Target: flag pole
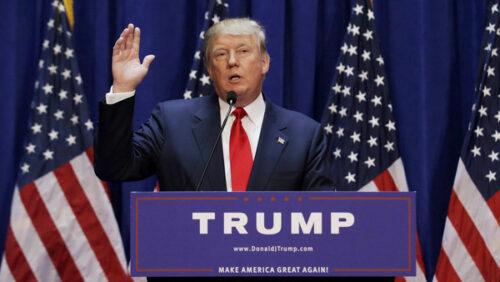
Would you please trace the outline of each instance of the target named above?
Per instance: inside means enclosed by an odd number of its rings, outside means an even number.
[[[73,3],[73,0],[63,0],[66,13],[69,24],[71,28],[72,29],[73,29],[74,23]]]

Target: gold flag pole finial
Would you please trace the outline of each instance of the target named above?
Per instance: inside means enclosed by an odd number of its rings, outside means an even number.
[[[70,27],[73,28],[74,22],[73,4],[73,0],[63,0],[66,12],[66,13]]]

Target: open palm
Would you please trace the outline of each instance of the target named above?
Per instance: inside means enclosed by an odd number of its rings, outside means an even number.
[[[150,65],[154,58],[153,54],[145,57],[142,64],[139,59],[140,41],[140,29],[131,24],[123,31],[113,47],[112,62],[113,88],[113,92],[122,92],[133,91],[141,83],[148,71]]]

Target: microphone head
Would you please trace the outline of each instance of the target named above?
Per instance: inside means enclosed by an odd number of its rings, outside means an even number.
[[[233,105],[236,103],[237,97],[236,93],[234,91],[230,91],[227,94],[227,96],[226,100],[228,104]]]

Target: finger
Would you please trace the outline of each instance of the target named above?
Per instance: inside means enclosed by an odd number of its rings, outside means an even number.
[[[123,43],[123,38],[121,35],[115,42],[114,47],[113,45],[113,49],[119,49],[121,44]]]
[[[129,50],[132,46],[134,34],[134,26],[131,22],[128,26],[126,42],[125,45],[126,43],[125,49]]]
[[[121,34],[120,33],[120,37],[125,37],[128,31],[128,27],[125,27]]]
[[[122,51],[126,49],[126,41],[129,35],[128,28],[125,28],[120,36],[121,39],[120,50],[122,50]]]
[[[128,28],[125,28],[120,35],[119,39],[118,40],[122,39],[120,43],[121,43],[120,45],[120,49],[123,50],[125,49],[125,45],[126,39],[128,36]]]
[[[149,55],[145,57],[143,61],[143,64],[142,64],[145,69],[148,70],[150,65],[154,59],[156,57],[153,55]]]
[[[120,51],[125,51],[126,49],[126,38],[124,37],[123,37],[122,41],[123,40],[120,47]]]
[[[123,37],[120,37],[115,43],[114,47],[113,48],[113,56],[118,55],[122,47],[123,43]]]
[[[130,34],[128,26],[124,29],[124,30],[122,34],[123,40],[122,46],[122,50],[124,50],[128,47],[126,45],[127,41],[128,37],[129,39]]]
[[[139,54],[140,46],[140,30],[137,26],[134,30],[134,37],[132,49],[138,54]]]

